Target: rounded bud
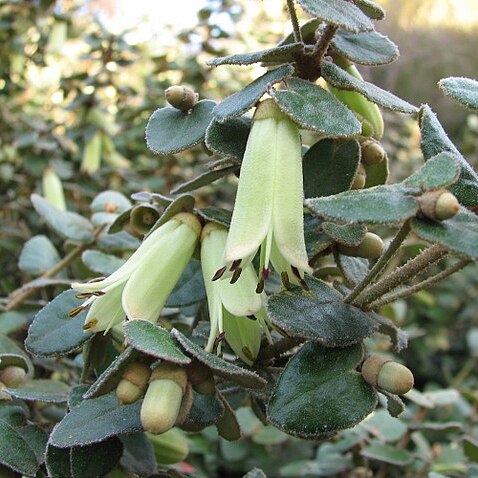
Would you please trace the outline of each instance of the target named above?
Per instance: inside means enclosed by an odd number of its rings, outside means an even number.
[[[384,244],[381,238],[377,235],[373,233],[367,232],[364,237],[361,243],[357,246],[348,246],[341,244],[338,247],[340,253],[351,256],[356,257],[360,257],[368,259],[375,259],[381,256],[383,252],[384,248]]]
[[[153,205],[145,203],[147,204],[139,204],[133,207],[131,211],[130,218],[130,224],[133,229],[140,234],[146,234],[160,217],[160,213],[158,209]]]
[[[402,395],[406,393],[412,389],[414,384],[414,378],[412,372],[406,367],[398,363],[387,357],[378,355],[371,355],[366,359],[362,365],[361,373],[366,382],[385,391],[393,394]]]
[[[446,190],[442,189],[440,190],[428,191],[422,194],[418,199],[421,213],[428,218],[440,221],[452,218],[459,212],[460,206],[456,197],[451,193]]]
[[[362,163],[359,163],[355,177],[350,189],[354,190],[363,189],[365,185],[366,181],[366,172],[365,168]]]
[[[12,365],[6,367],[0,371],[0,381],[4,383],[7,388],[15,388],[19,386],[24,383],[25,383],[26,379],[26,371],[21,367]]]
[[[171,106],[184,112],[190,111],[194,107],[198,101],[199,95],[192,89],[188,87],[177,85],[169,87],[165,92],[165,95],[167,100]]]
[[[361,156],[362,160],[365,164],[370,166],[375,165],[381,163],[384,159],[386,154],[384,149],[381,144],[375,141],[371,140],[367,140],[361,144]]]
[[[121,403],[126,404],[133,403],[139,399],[144,393],[146,391],[151,373],[150,367],[143,363],[136,362],[129,365],[123,374],[120,382],[117,387],[116,391],[118,399]]]

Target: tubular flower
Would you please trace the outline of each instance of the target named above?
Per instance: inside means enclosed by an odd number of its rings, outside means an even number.
[[[219,278],[229,269],[228,273],[243,269],[253,258],[260,247],[260,278],[257,291],[262,291],[269,272],[269,261],[281,276],[285,287],[289,285],[289,279],[306,287],[303,277],[305,272],[311,273],[306,252],[303,223],[303,186],[300,136],[298,126],[281,111],[272,99],[267,99],[259,104],[255,112],[241,168],[237,194],[225,251],[226,266],[216,272],[215,279]]]
[[[150,234],[124,265],[106,278],[98,281],[85,283],[73,283],[72,287],[80,292],[79,296],[87,298],[83,305],[71,312],[74,314],[90,306],[85,322],[84,329],[94,332],[104,331],[119,323],[125,318],[146,320],[155,323],[169,296],[189,261],[196,247],[201,231],[200,221],[191,213],[179,213]]]
[[[202,231],[201,244],[201,262],[208,302],[210,321],[210,336],[205,350],[212,352],[216,344],[220,353],[220,339],[224,338],[233,350],[245,363],[252,365],[257,357],[260,348],[261,332],[261,326],[270,338],[264,307],[264,295],[255,293],[257,277],[251,263],[247,264],[234,285],[226,281],[212,281],[213,273],[222,265],[227,236],[227,228],[209,222]]]

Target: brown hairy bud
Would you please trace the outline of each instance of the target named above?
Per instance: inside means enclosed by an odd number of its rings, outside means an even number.
[[[371,355],[363,362],[361,373],[366,382],[373,386],[393,394],[401,395],[406,393],[412,389],[414,384],[414,378],[412,373],[408,368],[403,365],[398,363],[387,357],[378,355]]]
[[[15,388],[19,386],[24,383],[25,383],[26,379],[26,371],[22,367],[16,366],[11,365],[6,367],[0,371],[0,381],[4,383],[7,388]]]
[[[119,401],[124,404],[133,403],[139,399],[144,393],[146,391],[151,373],[150,367],[143,363],[136,362],[129,365],[124,373],[120,382],[117,387],[117,396]]]
[[[442,190],[428,191],[422,194],[418,199],[421,213],[428,218],[440,221],[452,218],[459,212],[460,208],[459,202],[455,196],[447,190],[441,189]]]
[[[199,95],[193,89],[183,86],[178,85],[169,87],[165,92],[165,95],[167,100],[171,106],[184,112],[190,111],[194,107],[198,101]]]
[[[381,163],[384,159],[386,154],[384,149],[381,144],[373,140],[367,140],[361,144],[361,157],[363,162],[367,165],[375,165]]]

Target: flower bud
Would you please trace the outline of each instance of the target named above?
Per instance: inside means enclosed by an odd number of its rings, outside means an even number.
[[[183,433],[176,429],[172,429],[160,435],[154,435],[150,433],[146,433],[146,436],[153,446],[154,451],[157,463],[164,465],[170,465],[184,460],[189,455],[189,449],[187,440]]]
[[[373,233],[367,232],[364,237],[361,243],[357,246],[348,246],[341,244],[338,245],[338,249],[340,253],[351,256],[356,257],[360,257],[368,259],[375,259],[381,256],[383,252],[384,248],[384,244],[381,238],[377,235]]]
[[[384,356],[376,355],[372,355],[363,362],[361,373],[366,382],[385,391],[393,394],[402,395],[406,393],[412,389],[414,384],[414,378],[412,372],[406,367]]]
[[[188,379],[195,391],[202,394],[212,394],[216,392],[216,388],[215,384],[214,377],[209,367],[197,361],[193,361],[188,367]]]
[[[4,383],[6,387],[11,388],[15,388],[19,386],[24,383],[25,383],[26,379],[26,371],[21,367],[12,365],[6,367],[0,371],[0,381]]]
[[[365,185],[366,181],[366,171],[362,163],[359,163],[355,177],[351,187],[352,190],[363,189]]]
[[[150,367],[144,363],[135,362],[129,365],[123,374],[120,382],[117,387],[116,393],[119,401],[124,404],[132,403],[138,400],[144,393],[146,391],[151,373]]]
[[[371,140],[367,140],[361,144],[361,155],[362,160],[365,164],[370,166],[375,165],[381,163],[384,159],[386,154],[384,149],[381,144],[375,141]]]
[[[44,170],[42,178],[42,188],[43,196],[52,204],[62,211],[66,211],[66,204],[62,184],[60,179],[56,173],[53,168],[48,168]]]
[[[176,85],[170,87],[165,91],[165,95],[167,100],[171,106],[184,112],[190,111],[194,107],[198,101],[199,95],[192,89],[188,87]]]
[[[141,422],[145,430],[154,434],[160,434],[166,432],[174,426],[179,416],[184,393],[185,395],[187,384],[187,378],[186,371],[177,365],[166,362],[161,362],[154,370],[151,375],[150,381],[141,409]]]
[[[428,218],[440,221],[452,218],[459,212],[460,206],[456,197],[451,193],[445,190],[441,189],[442,190],[428,191],[422,194],[418,199],[421,213]]]
[[[159,218],[160,214],[158,209],[153,205],[145,203],[146,204],[139,204],[133,207],[131,211],[130,218],[130,224],[134,231],[140,234],[146,234],[151,228]]]
[[[98,131],[89,139],[85,145],[82,158],[81,167],[80,165],[81,172],[88,174],[93,174],[99,170],[101,161],[102,149],[102,134]]]

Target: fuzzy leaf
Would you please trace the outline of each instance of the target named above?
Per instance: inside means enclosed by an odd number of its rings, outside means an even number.
[[[330,197],[307,199],[305,203],[309,209],[319,215],[340,221],[353,223],[378,224],[390,224],[399,223],[415,215],[418,209],[417,201],[411,196],[406,194],[406,188],[395,186],[377,186],[369,189],[348,191]]]
[[[403,184],[410,187],[417,187],[426,190],[431,190],[445,187],[456,182],[460,174],[460,169],[458,159],[452,154],[444,152],[443,153],[439,153],[431,158],[416,172],[405,180]]]
[[[373,66],[378,65],[388,64],[398,59],[399,53],[397,46],[386,37],[375,31],[365,32],[353,34],[342,29],[337,32],[332,41],[332,45],[341,55],[354,63]]]
[[[201,100],[195,106],[190,113],[186,113],[178,109],[171,107],[166,107],[158,109],[153,113],[148,122],[146,129],[146,140],[148,148],[156,153],[165,155],[177,153],[191,148],[204,140],[206,131],[212,119],[212,111],[216,104],[213,100]]]
[[[3,368],[9,365],[15,365],[24,368],[24,369],[29,377],[33,375],[34,369],[33,365],[27,353],[13,340],[7,336],[0,334],[0,363],[2,368]]]
[[[362,455],[370,459],[379,461],[398,466],[404,466],[408,464],[412,461],[413,457],[411,453],[407,451],[402,449],[398,449],[394,446],[383,444],[373,444],[365,447],[361,452]]]
[[[289,116],[303,128],[326,134],[333,137],[346,137],[360,134],[361,130],[361,126],[355,116],[347,107],[331,94],[323,88],[311,82],[297,78],[287,80],[288,90],[279,90],[271,89],[270,94],[283,112]],[[332,110],[334,114],[330,114]]]
[[[82,261],[88,269],[96,273],[106,276],[108,276],[118,269],[122,265],[125,263],[125,260],[117,257],[113,255],[107,254],[97,250],[87,250],[83,252],[81,257]]]
[[[375,409],[377,402],[377,395],[374,389],[364,381],[361,375],[354,370],[363,357],[363,350],[359,344],[344,348],[326,348],[314,343],[307,343],[299,351],[288,363],[276,386],[268,406],[268,417],[275,426],[289,434],[305,438],[314,439],[326,438],[337,431],[352,427],[361,421]]]
[[[173,329],[170,333],[184,349],[186,353],[211,369],[216,375],[239,384],[247,388],[261,388],[266,384],[265,380],[254,372],[225,361],[215,355],[208,353],[199,346],[189,340],[177,330]]]
[[[20,329],[27,325],[28,321],[26,316],[24,314],[14,311],[0,313],[0,334],[4,334],[7,335]]]
[[[199,430],[216,423],[219,421],[224,412],[224,405],[219,399],[216,394],[209,394],[203,395],[193,390],[193,404],[190,412],[185,422],[180,426],[186,430],[190,430],[194,431]]]
[[[198,213],[204,220],[216,223],[224,226],[229,227],[232,215],[231,211],[212,206],[207,207],[198,210]]]
[[[207,148],[216,153],[241,160],[243,158],[251,125],[251,120],[242,116],[237,118],[230,118],[225,121],[221,122],[213,120],[207,129],[205,141]]]
[[[355,286],[365,278],[369,271],[369,261],[363,258],[347,256],[342,254],[338,254],[336,261],[339,268],[347,282],[353,287]]]
[[[82,446],[103,441],[111,436],[135,432],[142,430],[140,419],[141,400],[129,405],[121,405],[118,401],[114,392],[101,397],[84,401],[79,406],[72,409],[54,429],[50,437],[50,444],[62,448],[77,446]]]
[[[24,427],[16,429],[22,437],[23,437],[35,454],[39,464],[43,464],[45,460],[45,453],[48,440],[48,435],[46,431],[41,428],[37,425],[29,425]]]
[[[358,246],[362,241],[367,231],[366,227],[360,224],[351,224],[339,225],[334,223],[328,222],[323,222],[322,227],[323,231],[336,242],[346,245],[351,246]]]
[[[255,80],[244,88],[230,96],[224,100],[214,108],[213,113],[215,119],[220,122],[224,122],[229,118],[240,116],[251,108],[261,97],[267,90],[269,86],[279,82],[292,75],[294,68],[290,65],[285,65],[276,69],[267,72],[262,76]]]
[[[308,257],[312,257],[317,254],[323,251],[333,243],[333,242],[329,236],[323,233],[322,226],[323,220],[308,213],[304,217],[304,235]]]
[[[466,107],[473,110],[478,110],[478,82],[477,80],[461,77],[449,77],[439,81],[438,84],[444,93]]]
[[[377,164],[373,165],[369,165],[363,164],[366,172],[366,180],[364,188],[368,188],[380,185],[386,184],[389,174],[388,160],[388,156],[386,154],[384,160]]]
[[[193,258],[189,262],[179,280],[167,300],[166,305],[168,307],[182,307],[191,305],[205,299],[206,297],[204,282],[201,269],[201,264],[199,260]]]
[[[419,114],[419,122],[422,136],[420,146],[425,159],[428,160],[439,153],[444,152],[449,152],[458,157],[460,164],[461,172],[459,180],[449,188],[449,189],[465,207],[474,207],[478,206],[478,175],[450,140],[439,122],[437,118],[428,105],[423,105]]]
[[[117,214],[121,214],[131,208],[132,204],[126,196],[119,192],[112,190],[108,190],[100,193],[94,198],[90,206],[91,211],[95,213],[105,212],[110,213]]]
[[[137,319],[128,321],[123,326],[128,343],[134,348],[148,355],[170,362],[181,364],[187,364],[192,361],[182,353],[178,345],[170,336],[168,331],[159,326],[153,324],[147,321]]]
[[[32,204],[37,212],[53,230],[64,238],[79,242],[90,242],[93,238],[93,226],[88,220],[76,213],[65,211],[61,211],[44,198],[36,194],[32,194],[31,197]]]
[[[153,447],[151,443],[148,439],[145,433],[135,433],[121,436],[120,439],[123,444],[124,450],[123,455],[121,458],[121,466],[130,472],[141,476],[154,474],[157,471],[156,460]]]
[[[466,256],[476,260],[478,259],[478,217],[464,208],[462,208],[459,214],[452,218],[442,222],[416,218],[412,222],[412,227],[415,233],[421,238],[430,242],[442,244],[457,254]]]
[[[312,147],[308,149],[303,158],[303,171],[304,193],[306,198],[328,196],[349,190],[353,182],[360,159],[360,146],[357,140],[352,140],[344,143],[328,138],[317,142]]]
[[[373,24],[365,14],[355,5],[344,0],[297,0],[297,3],[305,10],[312,15],[326,22],[343,28],[349,31],[354,32],[369,31],[373,29]]]
[[[91,337],[91,333],[83,330],[83,326],[86,316],[86,311],[80,312],[76,317],[68,317],[69,312],[80,305],[84,301],[76,299],[76,291],[72,290],[68,290],[58,296],[37,313],[29,329],[25,344],[27,350],[34,355],[44,357],[54,357],[68,354],[80,346]]]
[[[326,81],[337,88],[351,91],[355,91],[361,94],[372,102],[391,110],[411,114],[417,113],[419,109],[389,92],[378,87],[371,83],[360,80],[351,75],[330,61],[321,61],[321,69],[322,75]]]
[[[18,265],[19,269],[22,271],[35,276],[39,276],[54,266],[61,260],[57,250],[50,240],[45,236],[39,235],[33,237],[26,242],[21,252]]]
[[[275,64],[288,63],[293,62],[295,53],[301,51],[303,47],[301,43],[291,43],[293,44],[284,45],[261,51],[242,54],[237,54],[229,56],[217,58],[207,61],[207,64],[211,66],[228,65],[247,65],[261,62],[265,64],[270,63]]]
[[[28,401],[36,401],[54,403],[66,403],[68,400],[70,392],[70,387],[62,382],[46,379],[38,379],[34,380],[31,380],[24,384],[22,384],[15,388],[8,388],[4,389],[8,394],[16,398]]]
[[[378,328],[378,324],[373,320],[372,316],[351,305],[343,303],[342,295],[322,281],[308,276],[306,280],[310,290],[305,291],[295,285],[290,291],[283,290],[269,297],[266,306],[268,316],[273,323],[290,335],[318,342],[328,347],[342,347],[361,342],[365,337],[369,336]]]
[[[378,4],[371,0],[356,0],[355,2],[356,6],[362,10],[369,18],[376,20],[382,20],[385,16],[385,11],[382,6]]]
[[[223,168],[207,171],[192,179],[175,187],[175,188],[171,190],[171,194],[179,194],[196,190],[202,187],[210,184],[221,178],[233,173],[239,169],[239,165],[234,165]]]

